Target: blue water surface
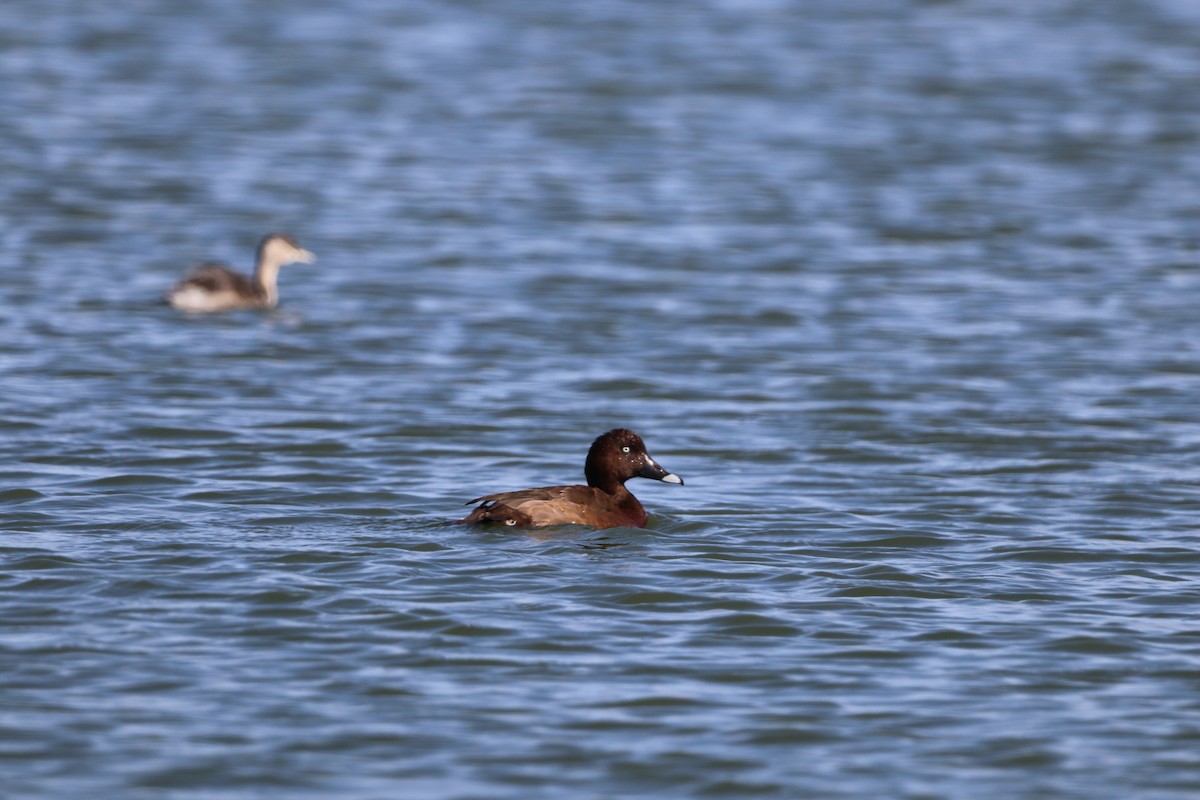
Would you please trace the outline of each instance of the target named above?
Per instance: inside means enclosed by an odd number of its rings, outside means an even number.
[[[704,0],[486,3],[377,0],[83,4],[51,1],[0,6],[0,754],[3,795],[24,798],[911,798],[1186,798],[1200,795],[1200,200],[1200,11],[1192,1],[1085,2]],[[452,524],[481,493],[580,480],[588,443],[611,426],[632,427],[685,486],[629,482],[652,515],[646,529],[479,531]],[[162,305],[161,294],[195,262],[217,258],[250,270],[255,242],[269,230],[290,230],[320,261],[284,269],[279,309],[189,318]]]

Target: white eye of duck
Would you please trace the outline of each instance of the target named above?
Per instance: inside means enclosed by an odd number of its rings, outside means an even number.
[[[508,519],[504,521],[507,526],[515,526],[517,522],[513,519]]]
[[[631,450],[630,446],[624,446],[623,445],[622,450],[624,453],[628,453],[632,451]]]

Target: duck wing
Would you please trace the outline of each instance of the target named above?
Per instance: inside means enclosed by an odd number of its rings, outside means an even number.
[[[194,268],[185,280],[181,282],[180,286],[191,285],[212,293],[232,292],[241,296],[252,296],[256,294],[256,287],[250,278],[223,265],[215,263],[205,263]]]
[[[644,527],[648,516],[638,500],[622,486],[613,495],[591,486],[576,485],[538,488],[488,495],[469,502],[481,504],[461,522],[467,523],[502,522],[507,525],[555,526],[572,524],[601,529],[619,526]]]
[[[470,500],[467,505],[481,503],[463,522],[469,523],[500,522],[511,525],[533,525],[537,526],[575,524],[597,527],[595,518],[597,509],[607,509],[610,499],[601,491],[593,487],[578,485],[535,488],[517,491],[497,493]]]

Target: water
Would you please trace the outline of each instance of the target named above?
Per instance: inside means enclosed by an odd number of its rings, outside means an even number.
[[[1200,16],[1192,2],[673,2],[143,3],[5,3],[0,25],[0,765],[6,795],[19,798],[1194,797],[1200,790],[1200,499],[1200,203]],[[580,480],[587,443],[613,425],[633,427],[686,487],[631,482],[652,516],[646,530],[478,532],[449,524],[482,492]],[[156,301],[193,261],[218,257],[247,269],[258,237],[288,229],[321,261],[284,270],[278,311],[188,319]]]

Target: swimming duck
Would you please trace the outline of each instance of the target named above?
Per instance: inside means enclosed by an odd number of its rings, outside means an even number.
[[[649,517],[640,502],[623,484],[632,477],[642,477],[680,485],[685,482],[656,463],[648,453],[641,437],[631,430],[618,428],[608,431],[597,438],[589,448],[584,470],[588,485],[553,486],[492,494],[471,500],[467,505],[480,503],[461,523],[500,523],[510,526],[541,526],[575,524],[601,529],[619,526],[644,527]]]
[[[237,309],[272,309],[278,304],[277,282],[279,270],[284,266],[295,263],[313,263],[315,255],[301,247],[293,237],[285,233],[271,233],[264,237],[258,246],[257,261],[253,278],[234,271],[222,264],[206,263],[195,268],[186,279],[180,282],[167,293],[166,298],[169,304],[178,309],[192,313],[215,312]]]

